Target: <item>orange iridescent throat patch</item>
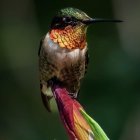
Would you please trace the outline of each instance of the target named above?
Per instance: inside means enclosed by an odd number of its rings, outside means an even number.
[[[78,48],[82,49],[85,48],[86,44],[86,40],[85,29],[81,29],[80,27],[74,27],[76,28],[70,26],[66,27],[66,28],[62,30],[63,29],[54,29],[50,31],[50,39],[51,39],[56,43],[58,43],[61,48],[74,49]]]

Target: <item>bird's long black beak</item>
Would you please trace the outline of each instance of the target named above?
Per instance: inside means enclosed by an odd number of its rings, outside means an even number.
[[[83,22],[83,23],[88,25],[91,24],[103,22],[124,22],[122,20],[118,20],[108,19],[103,19],[93,18],[95,19],[92,18],[90,19],[81,21]]]

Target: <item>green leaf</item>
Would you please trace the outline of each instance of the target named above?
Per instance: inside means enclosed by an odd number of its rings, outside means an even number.
[[[80,109],[80,111],[83,116],[86,120],[90,126],[93,132],[94,136],[94,140],[109,140],[109,139],[103,130],[96,121],[91,118],[83,109]]]

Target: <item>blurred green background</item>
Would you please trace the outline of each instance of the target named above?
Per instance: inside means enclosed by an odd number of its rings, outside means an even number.
[[[111,140],[140,140],[140,59],[140,17],[140,1],[136,0],[132,1],[126,0],[116,0],[97,1],[85,0],[77,1],[73,0],[69,1],[47,0],[1,0],[0,3],[0,140],[66,140],[67,138],[65,131],[60,121],[60,119],[55,106],[53,113],[49,114],[45,109],[42,103],[39,88],[38,59],[37,52],[40,38],[48,31],[51,20],[55,13],[60,9],[66,7],[75,7],[84,11],[92,17],[119,19],[126,21],[118,24],[110,23],[102,23],[91,26],[88,30],[87,38],[90,57],[90,62],[87,74],[82,84],[79,100],[86,110],[103,128]]]

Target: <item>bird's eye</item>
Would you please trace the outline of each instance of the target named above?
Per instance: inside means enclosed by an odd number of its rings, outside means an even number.
[[[71,18],[69,17],[64,17],[63,20],[64,22],[69,23],[71,22]]]

